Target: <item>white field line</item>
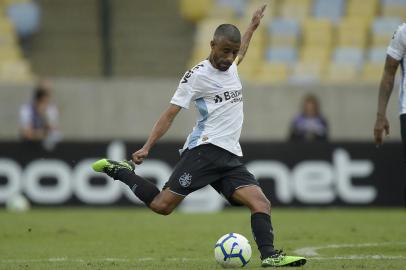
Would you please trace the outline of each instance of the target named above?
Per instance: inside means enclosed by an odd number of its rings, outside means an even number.
[[[321,246],[313,246],[300,248],[295,250],[294,253],[295,253],[302,256],[319,256],[318,250],[328,249],[349,248],[355,248],[372,247],[387,246],[391,246],[406,245],[406,242],[383,242],[381,243],[370,243],[348,244],[333,244]],[[369,256],[376,256],[374,255],[366,255]]]
[[[348,256],[344,256],[324,257],[311,257],[307,259],[310,260],[367,260],[365,259],[372,260],[406,260],[406,256],[396,256],[376,255],[350,255]]]
[[[29,263],[61,263],[65,262],[72,263],[101,262],[131,262],[162,261],[162,258],[154,258],[150,257],[129,259],[127,258],[86,258],[70,258],[63,257],[59,258],[37,259],[4,259],[0,260],[0,264],[6,264]],[[317,257],[307,258],[310,260],[363,260],[367,259],[374,260],[406,260],[406,256],[397,256],[375,255],[351,255],[349,256]],[[214,259],[202,258],[168,258],[164,260],[177,262],[198,261],[205,262],[214,261]]]

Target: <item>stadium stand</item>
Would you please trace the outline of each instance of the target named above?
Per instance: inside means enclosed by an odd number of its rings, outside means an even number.
[[[406,11],[406,0],[275,0],[269,5],[262,29],[267,29],[260,34],[263,43],[257,41],[255,45],[251,47],[247,55],[245,63],[240,68],[241,78],[256,83],[276,84],[291,83],[361,83],[377,83],[380,79],[382,71],[386,48],[394,31],[403,22]],[[260,5],[260,1],[238,0],[240,1],[214,0],[210,2],[211,11],[206,12],[206,16],[199,20],[195,20],[197,27],[194,52],[189,65],[198,61],[209,54],[208,42],[216,25],[226,20],[239,26],[243,32],[253,11]]]
[[[375,83],[379,81],[386,48],[393,33],[399,24],[403,22],[406,11],[406,0],[271,0],[261,27],[255,35],[240,71],[242,79],[254,82],[283,84],[293,82],[326,83],[340,81],[339,76],[331,72],[343,73],[342,80],[351,84],[351,79],[358,82]],[[184,70],[184,63],[189,68],[208,55],[210,50],[209,43],[216,25],[226,22],[234,23],[243,31],[247,25],[253,12],[264,1],[256,0],[178,0],[179,5],[174,5],[172,0],[158,1],[111,0],[112,20],[112,43],[113,75],[118,76],[179,76]],[[42,10],[41,30],[31,41],[28,54],[22,50],[15,25],[7,14],[8,8],[12,3],[29,3],[34,0],[0,0],[0,62],[1,80],[26,81],[33,77],[31,66],[35,73],[50,76],[102,76],[102,51],[100,39],[99,5],[97,0],[37,0]],[[190,24],[179,18],[180,13]],[[267,77],[266,73],[271,71],[276,73]],[[275,79],[277,73],[281,77]]]
[[[192,51],[194,25],[186,22],[179,15],[179,6],[172,0],[151,1],[129,0],[112,0],[112,47],[114,75],[119,76],[168,77],[180,77],[185,71],[185,66]],[[206,5],[210,6],[210,1],[190,1],[186,0],[179,3],[181,8],[181,14],[187,14],[188,18],[195,20],[203,16],[193,12],[202,12],[205,16]],[[182,9],[182,4],[187,6]],[[189,13],[192,8],[194,11]]]
[[[280,2],[280,8],[279,13],[281,17],[294,19],[299,21],[303,21],[309,17],[311,9],[311,0],[299,0],[301,1],[293,0],[286,0]]]
[[[65,0],[37,0],[42,9],[41,30],[31,41],[31,47],[28,56],[33,66],[33,70],[38,74],[49,76],[99,76],[101,73],[101,55],[97,0],[89,0],[85,1],[75,0],[63,1]]]
[[[15,83],[24,82],[28,82],[32,80],[33,76],[29,62],[24,58],[23,54],[19,45],[18,39],[14,24],[11,20],[7,15],[7,10],[12,3],[16,2],[12,0],[0,0],[0,82],[11,82]],[[22,3],[22,0],[17,1]]]
[[[313,15],[315,18],[326,19],[334,23],[338,23],[343,15],[345,7],[346,1],[344,0],[331,0],[327,1],[323,0],[315,0],[314,3],[313,11]]]

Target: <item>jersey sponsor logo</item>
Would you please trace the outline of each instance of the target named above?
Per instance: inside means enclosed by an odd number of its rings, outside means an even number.
[[[234,90],[230,91],[225,91],[225,92],[221,94],[215,95],[214,100],[214,101],[216,104],[225,101],[231,100],[231,103],[235,103],[243,101],[242,100],[242,94],[241,96],[242,91],[240,90]]]
[[[184,77],[182,79],[181,83],[187,83],[189,78],[191,77],[193,73],[201,67],[205,67],[204,66],[203,64],[199,64],[197,65],[193,68],[185,73]]]
[[[224,100],[223,99],[220,95],[215,95],[214,101],[216,102],[214,103],[220,103]]]
[[[179,179],[179,182],[182,187],[186,187],[190,186],[192,178],[192,175],[188,173],[185,172]]]

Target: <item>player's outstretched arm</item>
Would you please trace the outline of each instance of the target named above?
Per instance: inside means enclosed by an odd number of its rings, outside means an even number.
[[[383,142],[383,133],[389,134],[389,123],[386,116],[386,111],[389,99],[393,90],[394,82],[397,69],[399,65],[399,61],[395,59],[388,55],[387,55],[383,74],[380,85],[378,103],[377,116],[374,129],[374,136],[375,142],[377,146],[381,145]]]
[[[171,104],[163,113],[155,124],[147,141],[141,149],[133,153],[132,156],[133,161],[137,164],[141,164],[148,155],[149,151],[152,147],[169,129],[175,118],[181,109],[179,106]]]
[[[267,5],[262,5],[259,9],[255,11],[251,20],[251,22],[247,29],[242,38],[240,49],[237,57],[235,61],[236,61],[237,65],[241,63],[244,58],[249,46],[253,34],[259,25],[262,18],[263,18],[265,9],[266,9]]]

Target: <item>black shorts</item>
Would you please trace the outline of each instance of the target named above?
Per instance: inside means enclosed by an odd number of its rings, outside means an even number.
[[[400,117],[400,124],[401,134],[403,145],[404,160],[406,163],[406,114],[401,114]]]
[[[187,149],[182,155],[180,160],[175,167],[173,172],[167,183],[165,184],[164,189],[169,188],[169,190],[179,195],[185,196],[210,184],[215,190],[221,194],[233,205],[242,205],[237,202],[233,201],[231,197],[235,190],[242,187],[254,185],[259,186],[258,182],[253,175],[249,172],[241,161],[239,157],[221,148],[211,144],[204,144],[196,147],[190,150]]]

